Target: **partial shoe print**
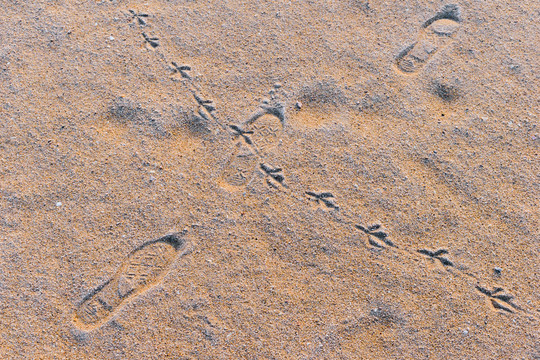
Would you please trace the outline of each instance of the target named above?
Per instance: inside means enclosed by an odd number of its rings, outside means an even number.
[[[275,114],[263,114],[245,127],[252,133],[250,136],[254,146],[261,155],[265,158],[275,156],[279,151],[279,149],[282,144],[283,131],[284,129],[281,121]],[[266,160],[272,161],[270,158]]]
[[[421,29],[416,42],[409,46],[398,55],[396,59],[396,65],[399,71],[403,73],[412,74],[417,72],[423,68],[433,57],[437,53],[449,44],[459,28],[461,20],[459,7],[456,5],[447,5],[433,17],[424,23]]]
[[[228,188],[240,188],[248,184],[252,179],[263,178],[269,186],[276,187],[283,185],[284,177],[280,168],[271,164],[276,161],[281,143],[285,119],[283,92],[280,84],[275,84],[273,89],[269,91],[269,98],[264,99],[257,110],[245,121],[240,125],[229,125],[229,129],[237,141],[234,152],[224,169],[220,178],[222,186]]]
[[[258,170],[269,186],[273,188],[278,188],[284,185],[284,176],[281,167],[276,164],[280,163],[280,155],[284,131],[285,119],[285,100],[286,94],[282,89],[280,84],[277,82],[269,92],[269,97],[263,100],[258,108],[248,119],[243,126],[250,134],[250,138],[253,146],[261,158]]]
[[[262,116],[267,115],[272,115],[278,119],[282,127],[284,127],[286,119],[285,116],[285,99],[287,95],[283,90],[281,83],[276,83],[273,87],[269,92],[269,97],[262,100],[258,110],[257,110],[244,122],[243,127],[246,128],[252,125],[259,120]]]
[[[139,295],[158,283],[166,274],[171,264],[186,247],[186,240],[181,238],[179,234],[172,234],[145,243],[131,252],[112,278],[89,294],[78,307],[74,319],[75,326],[83,330],[92,330],[101,326],[111,319],[116,312],[131,299]]]
[[[258,157],[251,147],[243,141],[238,141],[235,145],[233,153],[229,159],[222,172],[220,178],[220,185],[225,188],[231,190],[237,190],[245,187],[252,178],[258,163]]]

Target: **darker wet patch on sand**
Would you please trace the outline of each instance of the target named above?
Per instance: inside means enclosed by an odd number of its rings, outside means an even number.
[[[160,115],[156,112],[145,108],[140,104],[132,100],[122,97],[118,97],[112,101],[112,102],[108,109],[108,115],[112,118],[123,124],[134,125],[141,130],[145,130],[155,135],[163,136],[168,134],[163,127]]]
[[[347,99],[343,91],[333,78],[326,79],[313,82],[302,87],[299,92],[299,97],[301,101],[307,104],[324,105],[330,105],[337,106],[346,103]]]
[[[457,99],[461,96],[459,88],[457,86],[437,81],[432,83],[431,92],[437,96],[441,99],[446,102],[451,102]]]

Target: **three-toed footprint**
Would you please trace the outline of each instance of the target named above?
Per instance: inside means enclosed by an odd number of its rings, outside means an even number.
[[[158,283],[166,274],[171,263],[180,255],[185,254],[186,240],[180,237],[180,234],[170,234],[155,240],[148,241],[131,252],[112,278],[86,296],[75,312],[74,325],[83,330],[92,330],[101,326],[111,319],[116,312],[131,299],[147,290]]]
[[[410,74],[416,73],[428,63],[438,51],[439,52],[448,45],[459,28],[461,20],[460,15],[460,8],[456,5],[446,5],[433,17],[428,20],[424,23],[416,41],[401,52],[396,58],[396,65],[399,71]]]

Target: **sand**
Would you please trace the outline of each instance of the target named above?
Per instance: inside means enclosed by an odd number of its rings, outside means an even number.
[[[0,347],[1,359],[540,359],[540,172],[538,3],[533,1],[379,1],[375,0],[259,1],[25,1],[3,0],[0,28]]]

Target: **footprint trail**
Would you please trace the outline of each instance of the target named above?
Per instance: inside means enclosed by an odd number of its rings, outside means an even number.
[[[500,286],[490,290],[481,284],[481,279],[463,270],[451,260],[449,251],[445,249],[432,250],[408,248],[393,241],[387,231],[383,230],[380,224],[361,224],[359,215],[340,206],[332,192],[308,189],[293,191],[286,184],[286,177],[283,169],[272,162],[269,156],[276,148],[286,120],[284,93],[279,82],[270,90],[269,95],[247,119],[236,124],[229,124],[221,120],[216,114],[217,107],[213,101],[202,95],[201,89],[195,84],[191,66],[171,61],[162,53],[158,38],[149,36],[141,32],[148,49],[173,75],[179,77],[183,85],[192,95],[197,107],[197,115],[202,120],[216,125],[218,131],[225,131],[230,135],[234,150],[219,180],[221,185],[229,189],[240,189],[249,184],[255,171],[260,171],[264,176],[266,184],[284,199],[305,206],[316,204],[329,211],[317,212],[328,220],[336,222],[353,232],[357,232],[366,239],[366,247],[378,251],[392,251],[407,257],[428,258],[486,297],[493,310],[515,315],[523,315],[539,321],[538,315],[524,309],[514,303],[514,296],[504,293]],[[129,300],[156,284],[166,273],[168,267],[185,246],[185,241],[176,235],[170,235],[146,243],[132,252],[113,278],[90,294],[77,309],[74,321],[82,329],[94,329],[104,324]],[[448,45],[460,26],[460,8],[456,5],[448,5],[423,24],[416,41],[396,57],[395,65],[401,73],[410,75],[419,72],[439,52]],[[146,25],[147,14],[138,14],[131,11],[133,18],[142,27]]]

